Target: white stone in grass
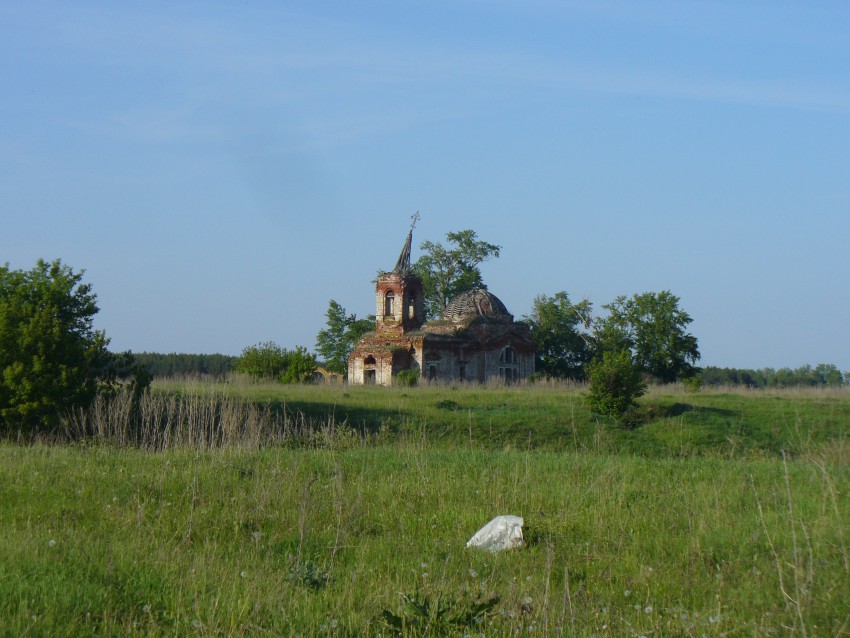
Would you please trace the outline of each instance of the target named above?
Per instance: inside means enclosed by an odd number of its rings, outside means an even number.
[[[466,547],[478,548],[488,551],[495,552],[518,547],[522,545],[523,541],[522,529],[523,523],[522,517],[510,515],[500,515],[493,519],[483,527],[467,542]]]

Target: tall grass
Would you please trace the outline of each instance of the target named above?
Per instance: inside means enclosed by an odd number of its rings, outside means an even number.
[[[149,451],[161,451],[176,448],[204,450],[228,447],[250,449],[271,445],[306,445],[334,441],[342,435],[354,436],[331,417],[321,422],[307,419],[303,413],[292,413],[268,403],[260,404],[238,397],[209,394],[180,394],[146,393],[137,399],[129,392],[120,392],[113,396],[99,396],[88,409],[76,409],[63,419],[58,441],[91,441],[119,447],[130,446]]]

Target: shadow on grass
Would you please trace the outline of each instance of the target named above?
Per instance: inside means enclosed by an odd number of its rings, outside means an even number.
[[[716,418],[730,418],[739,415],[736,411],[723,408],[700,406],[695,406],[692,404],[677,402],[670,405],[650,405],[646,407],[647,424],[663,419],[679,417],[687,413],[693,413],[699,417]]]
[[[374,434],[380,431],[382,427],[389,425],[399,426],[403,420],[409,419],[410,415],[396,411],[356,406],[310,401],[286,401],[272,400],[268,404],[274,413],[285,417],[290,421],[297,424],[302,422],[311,429],[317,429],[330,424],[340,425],[344,423],[359,432],[365,434]]]

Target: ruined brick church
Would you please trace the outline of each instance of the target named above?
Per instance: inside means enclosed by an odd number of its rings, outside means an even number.
[[[535,349],[528,326],[517,322],[498,298],[487,290],[475,289],[462,293],[450,301],[442,317],[425,323],[423,286],[421,280],[412,272],[411,261],[412,227],[393,271],[379,275],[376,285],[376,329],[359,340],[348,360],[348,383],[392,385],[397,374],[405,370],[418,371],[422,380],[444,382],[482,382],[497,380],[509,383],[526,379],[534,373]]]

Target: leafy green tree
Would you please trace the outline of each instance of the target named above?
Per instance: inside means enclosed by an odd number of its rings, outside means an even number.
[[[234,370],[248,375],[256,379],[274,380],[283,383],[299,383],[308,381],[311,374],[316,369],[316,358],[300,345],[290,351],[270,341],[244,348],[242,353],[234,363]]]
[[[268,341],[245,347],[240,355],[234,363],[234,370],[248,375],[257,379],[277,379],[285,368],[285,350],[272,341]]]
[[[477,287],[486,288],[482,281],[479,265],[492,257],[499,258],[501,247],[477,239],[475,231],[467,229],[460,231],[447,233],[446,238],[449,248],[437,242],[425,241],[419,246],[423,253],[413,266],[413,271],[422,279],[426,309],[426,316],[437,317],[445,310],[450,300],[458,294]]]
[[[536,346],[536,371],[550,377],[580,380],[585,378],[585,367],[593,357],[592,338],[588,331],[592,322],[592,303],[586,299],[574,305],[566,292],[562,291],[551,297],[540,295],[534,299],[531,314],[524,319],[530,325],[533,339]]]
[[[695,365],[700,356],[696,337],[685,331],[693,319],[679,307],[679,298],[668,291],[637,294],[628,299],[624,296],[617,297],[612,303],[602,307],[609,311],[608,317],[598,321],[596,335],[598,352],[618,352],[624,349],[630,350],[637,367],[662,382],[670,382],[694,376],[700,371]]]
[[[360,337],[375,328],[375,316],[371,315],[365,319],[357,319],[355,314],[347,315],[345,308],[331,298],[326,314],[327,320],[326,327],[319,332],[316,339],[316,350],[323,359],[328,370],[341,374],[346,374],[349,356]]]
[[[821,384],[835,387],[839,387],[845,385],[845,380],[844,376],[836,366],[832,364],[819,364],[814,368],[814,373]]]
[[[139,392],[149,383],[141,368],[135,366],[130,352],[115,356],[106,349],[109,341],[104,332],[93,329],[93,319],[99,309],[91,285],[82,281],[83,271],[75,272],[59,260],[48,262],[40,259],[30,271],[10,270],[8,263],[0,268],[0,417],[5,429],[33,432],[42,427],[56,426],[63,412],[75,407],[87,406],[99,390],[120,383],[123,378],[132,376]]]
[[[637,399],[645,393],[646,385],[642,378],[642,371],[634,361],[628,349],[617,352],[604,352],[600,358],[594,361],[588,366],[589,388],[585,400],[589,408],[595,412],[608,416],[626,425],[634,425],[636,421],[634,411]]]
[[[301,346],[297,346],[294,350],[286,351],[285,358],[285,368],[280,378],[280,383],[304,383],[309,381],[313,372],[315,371],[317,363],[315,355],[309,353],[305,347]]]
[[[316,349],[318,353],[324,360],[325,365],[330,371],[343,374],[347,366],[347,361],[350,348],[346,335],[349,325],[356,319],[356,315],[347,315],[345,308],[331,298],[326,315],[326,327],[319,331],[316,338]]]
[[[375,315],[369,315],[364,319],[355,319],[349,326],[346,332],[346,337],[349,344],[350,344],[349,353],[360,339],[364,335],[375,330]],[[346,366],[348,359],[348,354],[346,354]]]

